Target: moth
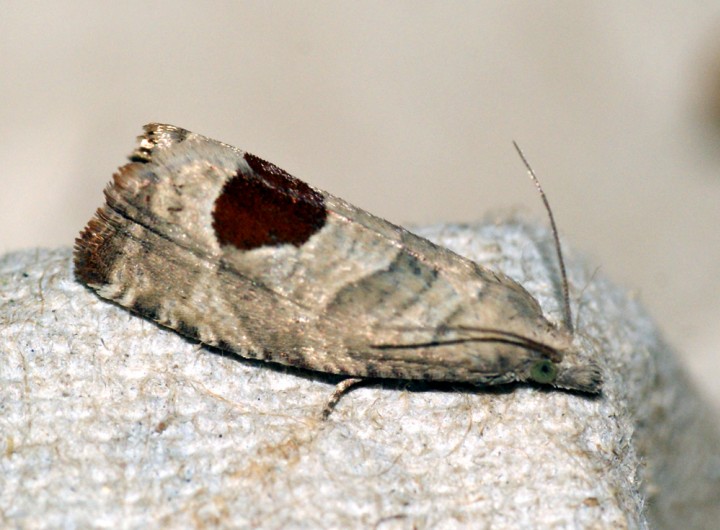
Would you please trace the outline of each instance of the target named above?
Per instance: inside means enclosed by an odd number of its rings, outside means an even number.
[[[170,125],[149,124],[139,144],[105,190],[106,201],[74,243],[75,277],[102,297],[192,339],[245,357],[346,376],[351,383],[360,378],[388,378],[471,383],[481,385],[531,382],[590,393],[599,393],[603,382],[597,364],[580,360],[568,314],[565,324],[554,324],[544,316],[538,302],[517,282],[299,180],[269,162],[234,147]]]

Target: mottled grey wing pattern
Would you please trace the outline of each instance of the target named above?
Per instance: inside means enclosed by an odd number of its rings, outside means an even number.
[[[519,284],[300,181],[270,163],[235,148],[173,126],[148,124],[137,148],[106,190],[106,202],[76,241],[75,268],[77,278],[102,296],[187,336],[248,357],[344,375],[473,382],[483,384],[530,380],[593,392],[601,388],[597,366],[579,363],[570,334],[546,321],[536,300]]]

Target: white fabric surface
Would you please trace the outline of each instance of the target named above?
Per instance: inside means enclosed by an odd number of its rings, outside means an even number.
[[[317,418],[337,379],[233,358],[207,350],[103,300],[72,280],[70,249],[16,252],[0,258],[0,526],[30,528],[264,527],[269,528],[583,528],[706,527],[720,518],[720,442],[713,413],[700,402],[656,328],[638,304],[571,253],[568,260],[573,306],[579,313],[579,335],[587,355],[598,359],[604,369],[605,389],[601,399],[523,386],[499,390],[386,382],[362,386],[345,396],[325,423]],[[536,296],[552,319],[559,320],[555,257],[546,231],[513,221],[474,227],[449,226],[424,229],[421,233],[517,279]]]

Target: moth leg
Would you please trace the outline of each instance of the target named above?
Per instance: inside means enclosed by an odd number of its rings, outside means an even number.
[[[351,389],[364,381],[364,379],[358,378],[348,378],[341,381],[337,384],[333,393],[323,409],[321,416],[322,420],[326,420],[344,394],[350,391]]]

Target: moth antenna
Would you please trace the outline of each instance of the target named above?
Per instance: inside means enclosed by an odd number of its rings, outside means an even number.
[[[453,339],[440,339],[423,342],[407,343],[398,344],[394,343],[386,344],[372,344],[371,347],[380,350],[398,350],[449,346],[458,344],[481,343],[494,343],[511,344],[526,349],[544,353],[553,358],[557,356],[557,350],[549,346],[519,334],[505,331],[498,329],[467,326],[448,327],[447,330],[454,331],[460,331],[480,333],[486,333],[490,336],[478,336],[464,337]],[[399,329],[412,330],[416,328],[409,327]]]
[[[534,171],[527,160],[523,152],[516,142],[512,141],[514,146],[526,168],[540,195],[548,215],[554,240],[561,275],[564,307],[564,316],[565,326],[571,334],[575,333],[569,299],[569,290],[565,264],[563,257],[557,228],[551,207],[544,191]]]
[[[456,326],[444,326],[440,328],[443,332],[452,331],[459,332],[484,333],[489,336],[462,337],[455,339],[439,339],[421,343],[399,344],[373,344],[372,347],[379,349],[410,349],[431,346],[441,346],[477,342],[487,342],[510,343],[529,349],[543,352],[556,353],[556,349],[518,333],[510,332],[497,328],[489,328],[476,326],[458,325]],[[396,331],[435,331],[429,328],[412,326],[389,326],[381,329]]]

